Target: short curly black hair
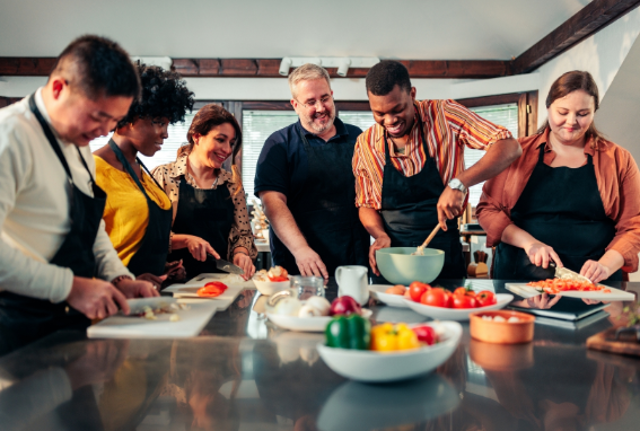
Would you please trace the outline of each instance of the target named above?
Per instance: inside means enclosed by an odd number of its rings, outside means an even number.
[[[137,70],[140,77],[142,90],[140,99],[133,102],[126,117],[118,123],[117,128],[122,127],[140,118],[167,118],[171,124],[183,121],[187,112],[192,110],[194,103],[194,94],[186,87],[186,83],[177,72],[168,71],[156,66],[148,66],[144,64],[137,63]]]
[[[411,84],[408,71],[404,65],[396,61],[388,60],[383,60],[372,67],[367,74],[365,81],[367,92],[377,96],[383,96],[389,94],[394,88],[397,85],[408,93],[411,91]]]

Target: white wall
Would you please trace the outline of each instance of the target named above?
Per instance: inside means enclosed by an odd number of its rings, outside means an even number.
[[[540,126],[547,117],[546,109],[544,102],[552,83],[563,73],[573,70],[585,70],[591,73],[598,86],[601,100],[608,90],[622,64],[640,32],[640,9],[639,7],[569,50],[540,67],[537,71],[540,75],[538,121]]]

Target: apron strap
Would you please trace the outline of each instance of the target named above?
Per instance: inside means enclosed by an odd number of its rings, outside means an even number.
[[[130,175],[147,199],[150,199],[145,189],[141,183],[137,175],[133,170],[131,165],[125,157],[122,151],[111,138],[108,143],[110,147],[114,152],[117,158],[121,163],[126,172]],[[137,163],[146,171],[149,176],[156,184],[160,190],[165,191],[151,174],[145,165],[141,161],[137,156],[136,159]]]
[[[53,133],[35,103],[35,99],[34,94],[31,94],[29,98],[29,106],[42,128],[47,139],[60,161],[67,174],[69,182],[73,185],[73,178],[67,161]],[[94,179],[83,156],[82,155],[78,146],[76,146],[81,161],[86,170],[89,175],[92,185],[95,184]]]

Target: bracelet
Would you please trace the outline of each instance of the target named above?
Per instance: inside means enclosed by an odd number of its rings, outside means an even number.
[[[117,287],[117,284],[123,280],[126,279],[133,280],[133,278],[131,276],[127,275],[120,275],[112,280],[111,283],[112,284]]]

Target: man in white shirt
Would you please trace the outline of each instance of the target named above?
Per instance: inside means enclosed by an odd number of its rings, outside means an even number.
[[[116,313],[119,307],[126,313],[130,312],[125,298],[159,295],[150,282],[136,281],[119,259],[105,231],[102,216],[106,194],[94,184],[95,166],[88,144],[94,138],[107,134],[127,114],[130,104],[140,91],[139,79],[127,53],[113,41],[95,36],[83,36],[72,42],[59,57],[46,85],[30,96],[0,111],[0,355],[48,334],[58,329],[87,327],[90,319],[103,318]]]

